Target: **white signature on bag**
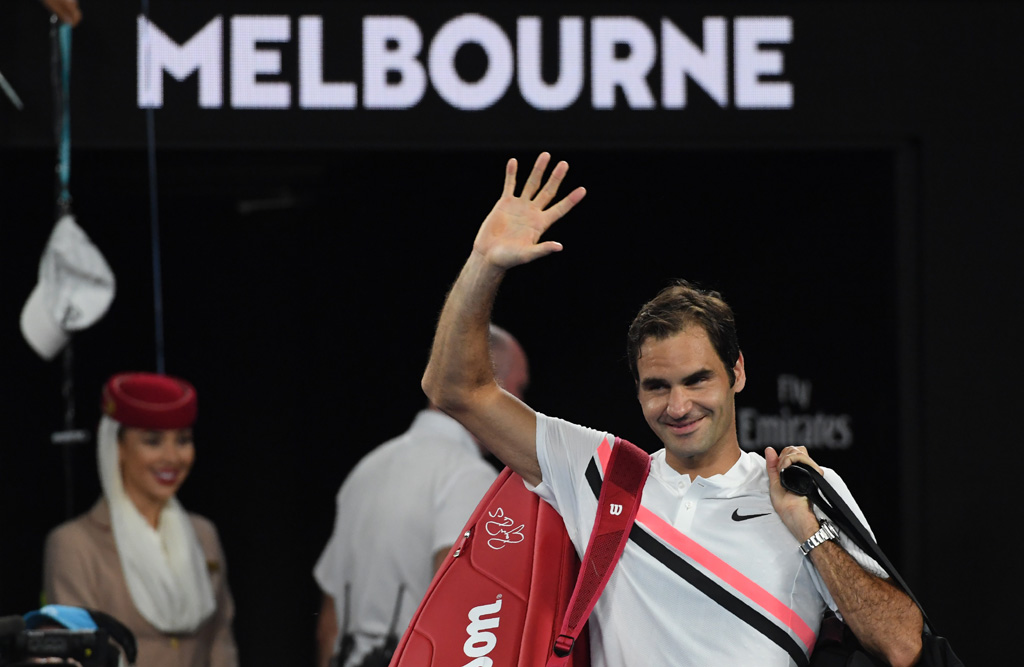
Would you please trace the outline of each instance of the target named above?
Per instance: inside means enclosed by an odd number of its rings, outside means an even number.
[[[514,528],[515,521],[511,518],[505,516],[502,507],[488,514],[493,520],[486,522],[485,527],[487,534],[492,536],[487,543],[492,549],[500,550],[507,544],[516,544],[522,542],[525,538],[523,531],[526,524],[520,524]]]

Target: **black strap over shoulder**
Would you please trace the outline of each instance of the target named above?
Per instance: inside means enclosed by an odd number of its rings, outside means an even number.
[[[839,494],[817,471],[807,465],[796,463],[781,471],[780,480],[784,487],[794,493],[805,496],[825,514],[866,553],[874,558],[913,601],[921,612],[925,626],[922,638],[922,652],[918,664],[922,667],[964,667],[962,660],[955,654],[948,640],[938,634],[915,596],[856,515]],[[853,633],[833,616],[826,615],[822,625],[822,632],[812,654],[811,665],[815,667],[873,667],[880,663],[861,648]],[[830,627],[837,629],[839,634],[829,637]]]
[[[806,464],[794,463],[781,472],[780,481],[787,490],[805,496],[827,516],[867,554],[876,560],[918,607],[923,617],[927,632],[937,634],[925,611],[909,587],[864,526],[840,495],[816,470]]]

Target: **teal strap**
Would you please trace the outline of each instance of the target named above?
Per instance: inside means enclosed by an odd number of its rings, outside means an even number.
[[[65,207],[70,203],[69,185],[70,177],[70,78],[71,56],[71,38],[72,30],[71,26],[62,22],[57,30],[60,55],[60,113],[58,159],[58,174],[60,181],[60,192],[58,203]]]

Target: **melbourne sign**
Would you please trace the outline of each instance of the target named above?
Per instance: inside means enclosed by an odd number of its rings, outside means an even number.
[[[699,34],[686,34],[674,19],[627,16],[520,16],[500,21],[475,12],[443,17],[438,29],[425,30],[423,20],[410,15],[368,15],[349,19],[354,25],[338,26],[334,33],[345,35],[344,43],[325,37],[325,15],[215,15],[190,34],[174,38],[153,19],[137,16],[137,107],[163,108],[166,88],[195,77],[196,109],[325,110],[406,110],[415,108],[433,94],[452,110],[481,111],[511,98],[537,110],[555,112],[571,108],[612,109],[686,109],[689,92],[698,92],[722,109],[790,109],[794,103],[794,84],[787,76],[785,49],[793,40],[794,20],[787,16],[708,16],[699,21]],[[467,56],[481,63],[470,72],[461,63]],[[325,62],[346,75],[325,75]]]

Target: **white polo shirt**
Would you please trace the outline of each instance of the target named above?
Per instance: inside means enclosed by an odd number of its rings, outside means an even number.
[[[396,633],[400,638],[433,578],[433,559],[435,552],[454,543],[479,501],[498,475],[495,469],[486,462],[471,435],[458,422],[437,410],[421,410],[408,431],[376,448],[357,463],[339,490],[334,531],[313,572],[322,590],[334,597],[339,627],[355,635],[355,647],[347,663],[356,665],[369,650],[382,644],[398,606]],[[349,584],[348,619],[345,614],[345,584]],[[405,587],[399,600],[400,585]]]
[[[652,457],[652,466],[631,538],[590,620],[593,667],[746,665],[769,666],[806,665],[825,607],[835,605],[811,561],[801,554],[798,543],[772,508],[764,457],[746,452],[726,474],[692,480],[667,466],[663,449]],[[600,481],[615,436],[538,414],[537,448],[543,481],[534,491],[559,511],[579,555],[585,551],[594,524]],[[832,471],[826,469],[826,478],[863,520],[844,482]],[[885,577],[877,564],[844,538],[843,544],[868,570]]]

